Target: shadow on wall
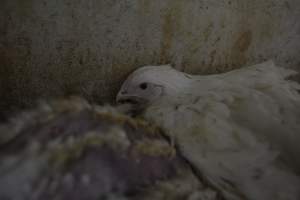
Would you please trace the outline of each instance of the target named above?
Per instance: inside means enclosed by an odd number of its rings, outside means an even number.
[[[127,75],[139,66],[172,63],[176,68],[192,73],[213,73],[227,71],[234,68],[256,63],[268,59],[274,59],[277,63],[287,67],[300,68],[300,29],[299,18],[300,2],[296,0],[276,1],[247,0],[243,1],[235,0],[209,0],[184,2],[180,0],[125,0],[105,0],[101,1],[93,0],[87,2],[83,0],[40,1],[2,0],[0,4],[0,108],[2,112],[29,106],[38,98],[46,99],[59,96],[80,95],[85,97],[91,101],[100,103],[110,101]]]

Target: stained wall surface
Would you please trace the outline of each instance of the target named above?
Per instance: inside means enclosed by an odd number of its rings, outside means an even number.
[[[8,110],[17,105],[29,105],[37,98],[45,98],[78,94],[84,96],[93,101],[101,102],[111,100],[124,78],[133,70],[140,66],[172,63],[176,68],[193,73],[212,73],[225,71],[241,66],[253,64],[268,59],[273,59],[279,64],[287,67],[300,68],[300,0],[99,0],[0,0],[0,110]]]

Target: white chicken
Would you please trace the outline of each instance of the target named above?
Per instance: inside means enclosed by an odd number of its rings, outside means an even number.
[[[216,75],[190,75],[176,70],[169,66],[148,66],[140,68],[130,75],[121,88],[117,96],[117,101],[121,103],[130,103],[134,111],[143,111],[142,117],[161,126],[168,135],[173,138],[183,155],[205,179],[227,199],[272,200],[300,200],[300,104],[300,85],[286,79],[291,75],[295,74],[295,71],[275,66],[272,60],[264,63]]]

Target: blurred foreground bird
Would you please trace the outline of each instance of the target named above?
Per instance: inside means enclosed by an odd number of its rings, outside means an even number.
[[[135,120],[119,113],[113,108],[109,106],[93,106],[81,99],[72,99],[70,100],[61,100],[45,103],[34,109],[19,114],[11,122],[0,125],[0,200],[64,200],[68,199],[77,200],[143,200],[186,199],[191,200],[200,199],[213,200],[218,199],[216,192],[206,187],[200,182],[186,163],[176,152],[162,133],[160,129],[140,120]]]
[[[190,75],[176,70],[168,66],[148,66],[140,68],[131,74],[122,86],[117,96],[117,102],[131,105],[132,112],[141,112],[142,117],[161,126],[166,133],[173,139],[178,146],[182,154],[203,177],[227,199],[248,200],[300,200],[300,96],[298,92],[300,87],[297,83],[286,79],[297,72],[276,66],[270,61],[264,63],[231,71],[226,73],[213,75]]]

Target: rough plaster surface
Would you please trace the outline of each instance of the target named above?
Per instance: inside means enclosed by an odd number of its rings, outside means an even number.
[[[180,69],[193,73],[210,73],[224,71],[234,68],[259,62],[266,59],[274,59],[279,64],[289,67],[300,68],[300,0],[100,0],[51,0],[0,0],[0,109],[9,109],[15,105],[29,105],[37,98],[44,98],[74,94],[80,94],[94,101],[106,101],[111,99],[120,85],[122,80],[133,70],[142,65],[171,63]]]

